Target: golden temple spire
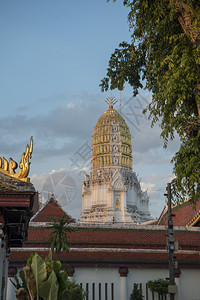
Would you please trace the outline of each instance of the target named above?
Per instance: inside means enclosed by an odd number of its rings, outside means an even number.
[[[105,101],[109,106],[109,108],[113,108],[113,107],[117,102],[117,101],[114,96],[113,98],[111,93],[111,96],[106,99]]]

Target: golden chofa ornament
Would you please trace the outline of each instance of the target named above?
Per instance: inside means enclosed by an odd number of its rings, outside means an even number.
[[[20,170],[16,173],[15,169],[16,170],[18,166],[18,163],[14,161],[10,156],[9,161],[7,160],[3,157],[1,158],[0,156],[0,172],[15,178],[26,182],[29,181],[28,175],[29,173],[30,168],[30,164],[29,159],[31,159],[33,150],[33,138],[31,135],[30,141],[30,145],[27,144],[25,153],[24,151],[19,165]]]

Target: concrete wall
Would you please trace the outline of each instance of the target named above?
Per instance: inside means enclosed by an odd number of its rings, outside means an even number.
[[[155,280],[161,278],[165,279],[169,277],[168,269],[133,269],[129,268],[129,271],[126,278],[119,275],[119,268],[95,268],[89,268],[85,269],[79,268],[75,268],[75,272],[72,278],[78,283],[82,284],[82,286],[86,291],[86,284],[88,284],[89,295],[88,300],[93,300],[93,284],[95,284],[95,300],[106,300],[126,300],[126,298],[122,298],[120,289],[127,288],[127,300],[128,300],[133,288],[134,283],[142,283],[143,294],[146,300],[146,283],[150,280]],[[176,282],[179,291],[177,295],[175,296],[175,300],[200,300],[200,270],[183,269],[181,272],[180,278],[176,278]],[[105,286],[106,282],[109,289],[107,299],[105,296]],[[152,295],[150,291],[148,293],[148,300],[152,300]],[[114,293],[113,298],[111,293],[112,283],[114,288]],[[99,286],[101,289],[101,298],[99,298]],[[159,298],[155,295],[155,300]]]
[[[153,280],[161,278],[165,279],[165,278],[169,277],[167,269],[137,269],[129,268],[127,276],[121,276],[119,272],[119,268],[109,268],[90,267],[86,268],[75,268],[75,273],[69,280],[74,280],[78,283],[81,284],[83,289],[88,291],[89,293],[87,300],[128,300],[133,288],[134,283],[142,283],[142,287],[143,291],[144,299],[147,300],[146,293],[146,284],[149,280]],[[184,269],[181,272],[180,278],[176,279],[176,284],[178,285],[179,293],[175,296],[175,300],[200,300],[200,270]],[[14,287],[8,282],[8,300],[15,300],[14,294],[15,295]],[[152,295],[150,291],[148,293],[148,300],[152,300]],[[158,295],[155,295],[155,300],[158,300]],[[170,298],[167,296],[167,300]]]

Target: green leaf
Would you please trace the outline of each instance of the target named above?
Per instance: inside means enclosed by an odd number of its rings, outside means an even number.
[[[62,266],[60,261],[56,260],[57,261],[53,261],[52,264],[53,266],[52,267],[56,274],[57,276],[61,270]]]
[[[133,96],[136,96],[144,85],[152,95],[152,99],[150,103],[144,110],[149,112],[149,117],[152,121],[152,126],[159,122],[164,146],[166,148],[169,140],[174,138],[178,135],[181,142],[181,147],[179,151],[175,156],[173,160],[174,166],[174,172],[176,177],[173,183],[175,197],[179,202],[185,197],[189,196],[193,202],[199,200],[200,190],[200,168],[199,164],[200,140],[197,142],[196,138],[200,139],[200,111],[198,110],[200,97],[200,2],[191,0],[185,1],[171,1],[167,0],[159,1],[142,0],[140,1],[126,1],[126,5],[130,10],[128,17],[129,26],[131,34],[131,40],[129,43],[125,42],[120,43],[118,48],[111,54],[106,73],[100,84],[102,91],[113,89],[122,90],[127,82],[133,89]],[[184,20],[190,20],[184,27],[184,22],[179,22],[181,14]]]
[[[52,271],[52,272],[47,280],[42,282],[39,286],[39,296],[46,300],[57,300],[58,298],[58,286],[57,277],[54,271]]]
[[[63,270],[64,271],[60,271],[58,275],[57,273],[57,278],[59,286],[59,292],[58,290],[59,300],[60,300],[61,294],[62,296],[65,291],[66,291],[68,279],[66,272]]]
[[[36,253],[35,254],[32,260],[31,269],[33,273],[36,282],[37,300],[39,300],[39,285],[43,283],[42,282],[46,280],[47,276],[46,264],[44,260]]]
[[[36,253],[37,252],[32,252],[27,261],[27,264],[26,265],[30,267],[32,263],[32,260]]]
[[[69,251],[70,247],[69,246],[68,238],[68,234],[66,233],[74,231],[74,229],[68,225],[73,221],[67,219],[66,215],[65,213],[62,217],[57,220],[50,218],[52,222],[48,227],[48,229],[50,229],[53,231],[48,235],[45,237],[50,237],[50,243],[51,249],[53,252],[55,248],[57,250],[55,251],[59,254],[62,251],[64,250]]]
[[[12,284],[13,284],[16,289],[19,289],[21,286],[21,284],[20,284],[17,276],[15,274],[14,277],[15,283],[11,278],[10,280]]]
[[[26,266],[23,268],[25,280],[26,284],[30,299],[33,300],[34,300],[34,297],[36,293],[36,284],[34,276],[32,272],[31,271],[31,267],[27,266]]]
[[[44,262],[52,261],[52,251],[50,251],[48,255],[44,260],[46,261]]]

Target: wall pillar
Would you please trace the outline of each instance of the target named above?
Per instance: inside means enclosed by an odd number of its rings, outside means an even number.
[[[119,269],[120,279],[120,299],[128,299],[127,281],[127,277],[129,270],[128,272],[128,268],[124,267],[120,267]]]
[[[68,268],[67,266],[67,271],[68,279],[71,281],[73,281],[73,277],[75,272],[75,270],[73,266],[69,266]]]

